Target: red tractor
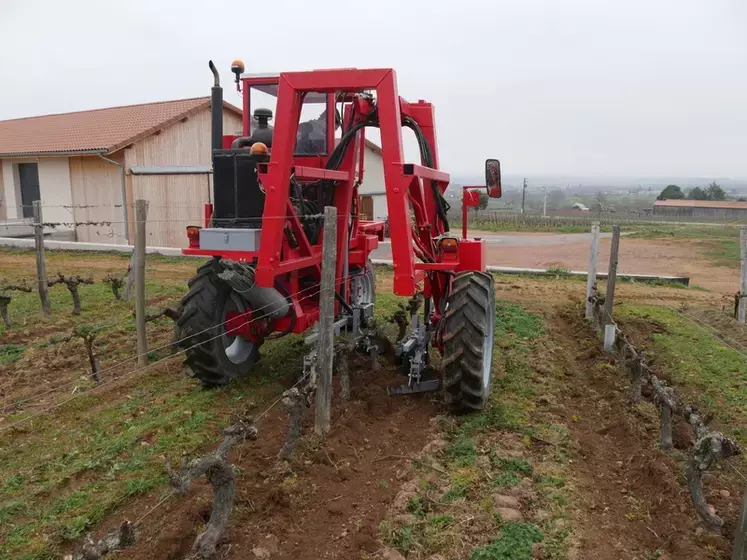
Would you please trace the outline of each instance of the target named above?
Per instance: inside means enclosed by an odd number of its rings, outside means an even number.
[[[447,404],[454,410],[482,409],[489,395],[495,319],[494,282],[486,268],[486,240],[459,238],[450,232],[444,195],[451,177],[439,168],[433,105],[422,100],[412,104],[399,96],[393,69],[340,69],[255,75],[245,74],[242,62],[233,63],[237,87],[243,94],[243,130],[240,135],[222,134],[222,91],[217,70],[210,62],[215,82],[212,93],[213,202],[205,207],[204,227],[188,227],[189,246],[183,254],[211,257],[189,282],[189,291],[182,301],[181,328],[188,365],[205,386],[221,385],[249,373],[264,340],[305,331],[318,322],[323,230],[322,210],[327,206],[337,207],[337,242],[335,310],[336,327],[351,334],[359,344],[371,348],[367,329],[372,326],[375,297],[374,271],[369,256],[384,238],[384,222],[360,219],[358,191],[364,176],[363,158],[366,127],[377,127],[380,134],[394,276],[393,290],[396,295],[418,297],[423,306],[412,304],[407,330],[397,343],[396,352],[409,380],[397,393],[443,388]],[[420,164],[403,162],[402,127],[413,131],[420,150]],[[500,196],[500,163],[496,160],[486,161],[486,187],[490,196]],[[428,350],[434,345],[443,355],[443,380],[428,379]],[[271,127],[272,110],[252,106],[259,94],[276,101],[275,126]],[[303,121],[311,110],[316,117]]]

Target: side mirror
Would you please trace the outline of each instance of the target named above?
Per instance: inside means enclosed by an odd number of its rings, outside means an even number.
[[[485,171],[486,185],[489,197],[494,198],[500,198],[502,194],[501,171],[499,159],[487,159],[485,163]]]

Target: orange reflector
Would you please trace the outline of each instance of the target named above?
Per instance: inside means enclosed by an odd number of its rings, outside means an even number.
[[[264,155],[268,154],[268,149],[267,145],[261,142],[255,142],[250,148],[250,154],[255,155]]]
[[[199,248],[199,233],[201,228],[197,226],[188,226],[186,229],[190,247],[195,248]]]
[[[458,239],[454,238],[447,237],[442,239],[440,244],[440,248],[443,253],[456,253],[458,249]]]

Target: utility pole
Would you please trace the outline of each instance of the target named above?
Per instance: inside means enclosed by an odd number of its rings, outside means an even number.
[[[543,213],[543,217],[546,217],[547,215],[547,188],[545,185],[544,190],[544,194]]]
[[[527,178],[524,178],[523,183],[522,198],[521,213],[524,214],[525,210],[525,197],[527,186]]]

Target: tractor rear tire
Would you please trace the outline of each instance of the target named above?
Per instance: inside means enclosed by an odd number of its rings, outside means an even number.
[[[211,387],[225,385],[232,379],[246,376],[259,357],[259,345],[225,333],[226,311],[232,307],[237,311],[241,311],[242,302],[231,288],[217,276],[220,269],[217,259],[212,259],[198,268],[196,275],[188,281],[189,290],[181,302],[181,314],[177,323],[180,333],[179,347],[185,351],[185,363],[204,386]],[[234,341],[241,351],[231,354],[227,353]]]
[[[452,289],[447,301],[443,339],[444,349],[442,365],[444,370],[443,385],[445,402],[453,412],[468,412],[485,408],[490,394],[490,389],[496,312],[495,303],[494,280],[490,273],[476,271],[458,272],[452,282]]]

